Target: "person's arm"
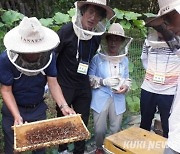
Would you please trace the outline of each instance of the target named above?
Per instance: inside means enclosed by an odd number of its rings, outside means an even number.
[[[147,45],[146,40],[143,45],[142,54],[141,55],[141,59],[144,69],[147,69],[148,61],[148,51],[150,47]]]
[[[91,61],[90,66],[88,72],[90,83],[91,87],[95,89],[100,87],[101,85],[100,84],[100,80],[101,78],[96,76],[97,66],[97,61],[96,63],[97,59],[97,55],[94,57],[93,58]]]
[[[68,105],[63,95],[61,88],[58,83],[57,80],[57,78],[55,77],[47,77],[48,84],[51,94],[53,97],[53,98],[57,103],[59,107],[63,114],[64,115],[75,114],[75,112],[72,108],[71,109]]]
[[[18,109],[14,96],[12,92],[12,86],[10,86],[2,85],[1,88],[1,92],[3,100],[6,105],[10,111],[14,118],[14,125],[16,125],[23,124],[23,120]]]

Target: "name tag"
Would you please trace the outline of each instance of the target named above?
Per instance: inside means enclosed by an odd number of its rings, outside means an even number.
[[[155,83],[164,84],[165,82],[165,75],[159,73],[155,73],[153,79],[154,84]]]
[[[77,72],[81,74],[87,75],[88,71],[88,67],[89,67],[88,63],[86,62],[81,61],[78,66]]]

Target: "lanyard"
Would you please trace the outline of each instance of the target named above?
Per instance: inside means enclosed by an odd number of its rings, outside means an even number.
[[[170,53],[169,52],[166,64],[165,71],[164,73],[166,74],[168,62],[169,62]],[[158,53],[157,51],[156,58],[156,71],[157,73],[157,69],[158,61],[157,63],[158,59]]]
[[[80,46],[81,61],[82,59],[83,47],[83,43],[82,41],[80,45],[80,41],[78,37],[77,53],[76,56],[77,62],[79,58],[79,50],[78,50]],[[92,40],[91,38],[90,46],[90,50],[88,58],[88,61],[87,62],[89,63],[91,57],[92,47]],[[87,47],[86,49],[88,49]],[[89,42],[88,41],[88,43],[89,43]]]

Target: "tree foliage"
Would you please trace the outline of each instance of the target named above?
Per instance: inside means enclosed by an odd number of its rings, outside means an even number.
[[[27,16],[35,16],[39,18],[46,18],[52,16],[54,13],[59,12],[65,13],[70,9],[74,7],[74,4],[75,0],[1,0],[0,3],[0,8],[6,9],[7,10],[9,9],[17,11],[22,13]],[[149,12],[156,13],[158,12],[158,7],[157,0],[107,0],[108,4],[111,8],[116,8],[120,10],[124,10],[129,11],[141,13]]]
[[[148,12],[157,13],[158,9],[158,5],[157,0],[119,0],[117,1],[113,0],[109,0],[109,5],[113,8],[117,8],[121,10],[131,11],[141,13]]]

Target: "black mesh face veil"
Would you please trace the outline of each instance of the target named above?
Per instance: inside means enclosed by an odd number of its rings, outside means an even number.
[[[51,52],[41,52],[43,53],[39,53],[39,57],[38,57],[37,61],[33,62],[29,62],[27,61],[23,58],[24,54],[19,54],[19,55],[15,62],[17,65],[25,69],[32,70],[38,70],[43,68],[48,62],[49,61]]]
[[[106,27],[108,23],[111,20],[109,19],[104,15],[102,16],[101,14],[103,11],[100,11],[100,15],[101,17],[96,25],[93,26],[92,29],[84,29],[82,25],[82,21],[84,12],[85,11],[87,11],[87,7],[86,10],[85,9],[81,10],[83,8],[78,8],[77,5],[77,1],[75,4],[76,11],[75,14],[72,18],[73,27],[77,36],[82,40],[87,40],[91,39],[92,36],[97,35],[101,35],[106,31]],[[94,5],[86,5],[89,6],[93,6],[94,8]],[[95,9],[100,8],[96,6]],[[103,10],[103,8],[101,9]],[[99,12],[99,10],[97,11]],[[86,20],[88,20],[87,18]]]
[[[23,73],[29,76],[37,75],[37,74],[41,72],[46,68],[47,68],[50,63],[52,59],[52,53],[51,51],[45,52],[36,53],[34,54],[38,54],[38,55],[35,61],[30,59],[31,60],[27,60],[27,58],[24,58],[28,55],[34,55],[31,53],[16,53],[12,51],[8,51],[8,56],[10,60],[17,69]]]
[[[120,45],[118,50],[115,56],[124,56],[128,53],[128,49],[129,45],[131,42],[131,38],[127,39],[126,39],[122,37],[121,45]],[[108,42],[107,37],[102,37],[101,44],[101,50],[102,48],[101,53],[103,53],[104,55],[108,55],[108,47],[107,40]]]

